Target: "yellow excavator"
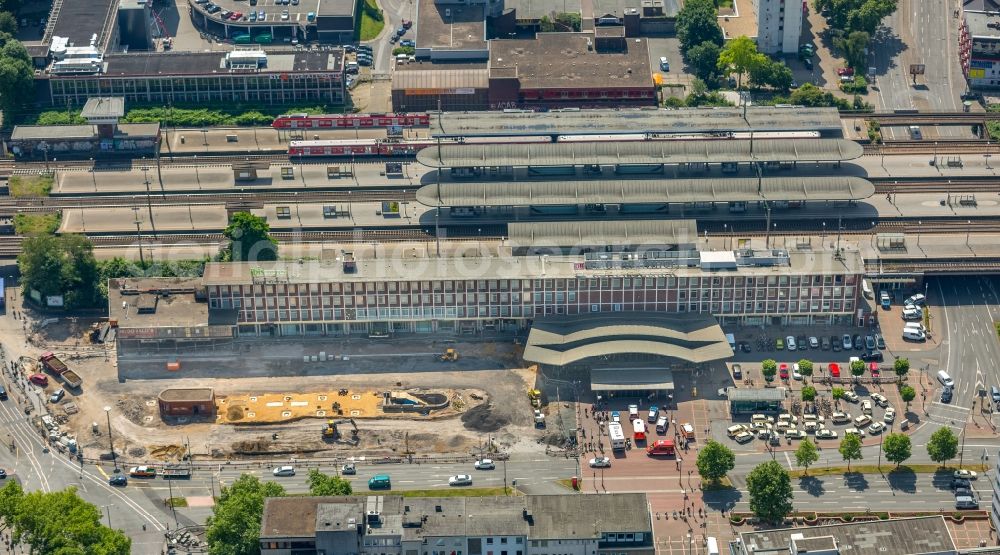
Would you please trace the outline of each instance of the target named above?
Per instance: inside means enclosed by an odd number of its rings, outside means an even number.
[[[346,423],[350,423],[353,427],[351,441],[356,444],[358,440],[358,428],[353,419],[341,420],[336,420],[330,419],[322,432],[322,438],[326,441],[330,441],[332,442],[340,440],[342,436],[338,427]]]
[[[445,362],[455,362],[459,360],[459,355],[456,349],[452,348],[447,348],[439,357],[440,361]]]

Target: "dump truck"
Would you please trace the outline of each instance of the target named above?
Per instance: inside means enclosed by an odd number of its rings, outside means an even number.
[[[455,348],[447,348],[439,357],[440,361],[445,362],[455,362],[459,359],[459,355]]]
[[[528,390],[528,396],[530,403],[533,408],[539,408],[541,405],[541,391],[536,389]]]
[[[79,388],[82,384],[82,378],[74,372],[52,352],[47,352],[42,354],[39,360],[46,370],[55,375],[60,376],[67,386],[74,388]]]

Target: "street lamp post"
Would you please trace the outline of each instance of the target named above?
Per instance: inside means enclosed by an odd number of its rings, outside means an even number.
[[[109,444],[113,461],[113,465],[116,473],[118,472],[116,457],[113,445],[112,429],[110,423],[110,416],[111,406],[105,406],[104,410],[106,414],[108,428],[109,438]],[[110,515],[109,517],[109,522],[110,520]],[[110,521],[109,523],[109,528],[110,526]]]

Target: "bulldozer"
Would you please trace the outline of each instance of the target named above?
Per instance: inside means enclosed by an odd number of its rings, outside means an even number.
[[[541,407],[541,391],[536,389],[532,389],[528,391],[528,396],[531,406],[536,409]]]
[[[445,362],[455,362],[459,360],[459,355],[456,349],[452,348],[447,348],[439,357],[440,361]]]
[[[334,442],[342,440],[343,436],[338,427],[348,423],[352,426],[350,443],[356,444],[359,442],[358,433],[358,428],[353,418],[352,419],[340,420],[335,420],[331,419],[327,421],[327,425],[322,432],[322,437],[325,441]]]

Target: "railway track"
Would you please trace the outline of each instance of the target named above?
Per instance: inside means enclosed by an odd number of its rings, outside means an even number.
[[[891,193],[1000,193],[1000,179],[993,177],[951,177],[947,178],[919,179],[902,179],[874,178],[869,180],[875,185],[875,193],[881,195]]]
[[[1000,154],[1000,145],[984,139],[985,140],[952,140],[895,142],[879,144],[862,144],[864,155],[904,155],[927,154],[936,155]]]

